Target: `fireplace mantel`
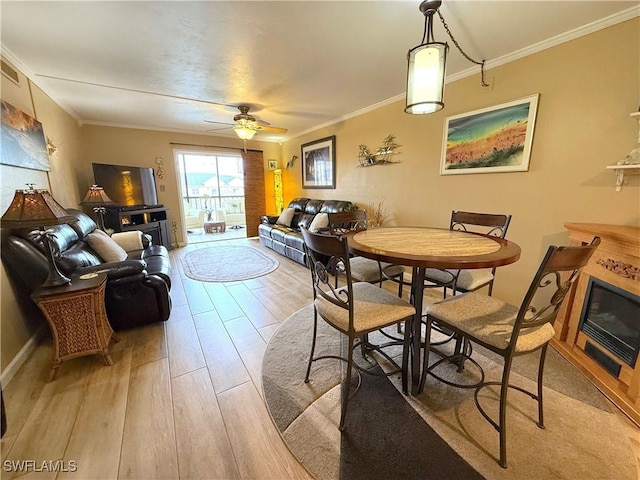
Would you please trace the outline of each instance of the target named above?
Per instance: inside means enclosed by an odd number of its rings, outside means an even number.
[[[556,334],[551,343],[560,353],[592,380],[595,385],[615,404],[640,426],[640,360],[636,360],[635,365],[629,366],[603,347],[594,342],[579,329],[580,322],[590,280],[594,278],[640,297],[640,227],[586,223],[565,223],[572,245],[589,244],[595,235],[601,237],[601,243],[589,262],[582,271],[572,291],[565,300],[555,324]],[[615,375],[602,366],[609,361],[620,366],[619,373]],[[596,361],[593,354],[586,354],[585,349],[598,354],[604,361]],[[638,329],[640,329],[640,318],[638,318]]]

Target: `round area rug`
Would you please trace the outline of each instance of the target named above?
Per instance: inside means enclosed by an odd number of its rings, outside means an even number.
[[[268,256],[257,249],[246,245],[217,245],[215,246],[194,250],[186,254],[182,259],[185,274],[192,279],[208,282],[225,282],[246,280],[268,274],[279,267],[278,261]]]
[[[339,432],[341,362],[332,359],[313,362],[309,384],[303,382],[312,337],[313,307],[308,306],[289,317],[271,337],[264,356],[262,376],[264,398],[273,421],[293,454],[317,480],[395,478],[441,479],[445,478],[532,479],[637,479],[637,468],[628,428],[610,409],[606,400],[589,381],[553,350],[549,349],[545,366],[544,398],[545,430],[536,427],[537,403],[527,396],[516,391],[509,393],[507,417],[507,470],[497,464],[499,452],[498,434],[479,412],[474,403],[472,390],[452,388],[429,377],[424,393],[413,398],[401,394],[399,374],[391,377],[362,375],[362,389],[349,401],[345,432]],[[535,390],[535,370],[538,354],[517,358],[512,369],[512,383]],[[317,354],[340,354],[343,342],[340,334],[320,320],[318,335]],[[475,348],[473,356],[482,365],[489,380],[500,379],[501,368],[486,350]],[[490,413],[497,414],[497,392],[487,387],[480,400]],[[475,374],[470,367],[462,374],[472,378]]]

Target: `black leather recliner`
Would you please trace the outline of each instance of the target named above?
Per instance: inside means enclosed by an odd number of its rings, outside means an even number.
[[[58,225],[50,227],[53,232],[55,261],[60,271],[66,275],[80,275],[92,272],[107,273],[107,283],[105,297],[105,305],[108,319],[114,329],[124,329],[167,320],[171,310],[171,299],[169,293],[171,282],[170,278],[171,270],[169,254],[164,246],[151,244],[150,238],[143,234],[143,246],[141,250],[130,251],[126,260],[118,262],[105,262],[89,247],[86,236],[97,228],[96,224],[89,216],[78,210],[67,209],[78,221],[68,224]],[[2,232],[2,242],[1,255],[10,275],[18,280],[18,284],[30,293],[44,282],[48,273],[48,264],[45,254],[45,247],[30,233],[31,229]]]

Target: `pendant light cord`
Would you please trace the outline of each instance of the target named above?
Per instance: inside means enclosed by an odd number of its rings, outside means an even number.
[[[456,47],[465,58],[473,64],[480,65],[481,69],[481,86],[485,87],[489,86],[485,81],[485,71],[484,73],[485,60],[477,61],[468,56],[462,49],[457,41],[454,37],[449,28],[442,14],[438,10],[437,12],[439,17],[447,33]],[[426,30],[426,24],[425,27]]]

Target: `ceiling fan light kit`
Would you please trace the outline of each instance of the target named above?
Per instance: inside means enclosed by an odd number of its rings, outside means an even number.
[[[411,114],[427,114],[436,112],[445,107],[443,99],[446,70],[446,61],[449,44],[435,41],[433,33],[433,17],[437,13],[441,20],[447,33],[457,48],[467,60],[481,66],[482,86],[488,86],[484,81],[484,59],[480,62],[471,59],[461,48],[453,36],[442,15],[438,10],[442,3],[442,0],[426,0],[421,3],[419,8],[425,18],[425,26],[422,41],[419,45],[409,50],[407,57],[408,63],[406,102],[405,112]]]
[[[235,115],[233,119],[235,123],[228,123],[206,120],[205,122],[232,126],[232,129],[239,138],[246,141],[252,139],[257,131],[262,131],[280,134],[287,133],[288,129],[280,127],[274,127],[264,121],[256,119],[256,118],[248,113],[251,107],[250,105],[239,105],[236,107],[240,110],[240,114]]]
[[[251,140],[254,136],[256,132],[256,130],[244,125],[238,125],[233,127],[234,132],[235,132],[240,139],[247,140]]]

